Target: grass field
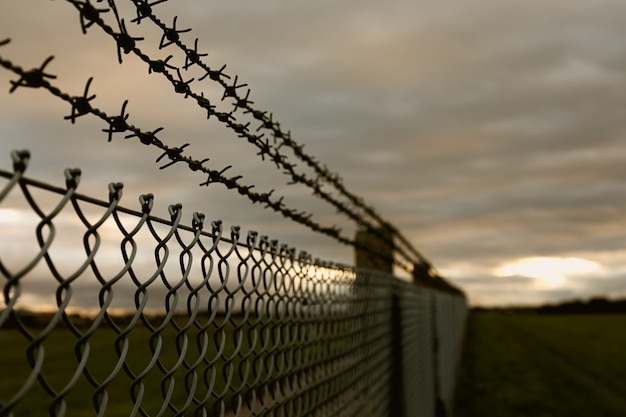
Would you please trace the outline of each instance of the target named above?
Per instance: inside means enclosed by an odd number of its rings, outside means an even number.
[[[201,380],[197,380],[196,397],[211,396],[207,408],[210,415],[218,394],[222,393],[227,406],[232,394],[225,387],[224,369],[232,370],[232,384],[237,387],[242,383],[239,374],[240,357],[235,357],[230,366],[225,365],[224,357],[229,357],[234,351],[233,326],[225,326],[216,342],[209,336],[207,358],[219,357],[211,367],[201,364],[199,374],[208,369],[207,378],[215,380],[206,384]],[[0,403],[11,398],[21,389],[31,370],[26,358],[27,341],[16,329],[0,330]],[[57,393],[67,386],[77,369],[77,362],[74,352],[75,336],[65,329],[55,329],[44,342],[45,359],[41,370],[46,381]],[[164,371],[155,366],[143,378],[145,393],[141,405],[149,415],[174,415],[174,410],[163,410],[163,392],[170,387],[161,385],[165,372],[175,368],[179,358],[176,346],[177,332],[170,325],[162,334],[162,345],[159,359]],[[114,371],[118,358],[115,352],[115,333],[106,326],[97,330],[90,340],[90,352],[87,366],[94,379],[100,383],[107,380]],[[117,416],[130,415],[134,405],[130,395],[132,381],[122,369],[110,382],[106,389],[108,397],[106,415]],[[150,332],[144,326],[138,326],[129,334],[128,343],[127,365],[136,376],[149,367],[152,356],[149,340]],[[78,416],[95,415],[93,400],[96,389],[89,382],[85,376],[81,374],[77,383],[64,398],[67,408],[66,416]],[[36,381],[27,394],[12,411],[15,416],[39,416],[50,415],[49,407],[53,399]],[[172,374],[175,384],[171,393],[171,403],[180,409],[188,400],[188,391],[184,384],[194,382],[185,375],[186,368],[182,366]],[[190,364],[198,360],[200,350],[196,345],[197,330],[191,328],[188,333],[188,346],[185,361]],[[217,355],[217,345],[222,345],[222,355]],[[211,385],[212,391],[208,392],[206,385]],[[247,351],[245,345],[240,352]]]
[[[626,417],[626,315],[542,315],[517,313],[482,312],[470,314],[466,343],[457,393],[456,417],[476,417],[567,416]]]

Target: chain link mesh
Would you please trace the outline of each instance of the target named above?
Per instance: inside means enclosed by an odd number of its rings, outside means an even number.
[[[3,207],[32,215],[31,230],[19,230],[23,236],[35,235],[36,247],[14,254],[8,224],[3,222],[0,262],[3,296],[0,313],[0,416],[50,415],[54,416],[119,415],[140,416],[386,416],[400,405],[403,415],[433,416],[436,393],[433,339],[439,339],[441,381],[454,381],[448,370],[455,367],[465,307],[464,297],[406,283],[387,274],[327,263],[250,231],[245,239],[236,226],[227,233],[220,221],[213,221],[206,231],[204,215],[194,212],[190,226],[184,225],[181,205],[169,206],[170,220],[152,217],[153,195],[141,195],[139,211],[120,207],[123,184],[110,184],[108,203],[78,194],[80,170],[66,170],[64,189],[23,177],[30,156],[27,151],[12,152],[14,172],[0,171],[4,181],[0,197]],[[83,249],[68,252],[68,239]],[[49,301],[32,304],[37,294]]]
[[[31,156],[28,151],[13,151],[13,172],[0,171],[0,274],[0,417],[44,415],[57,416],[443,416],[451,409],[466,308],[464,295],[432,272],[431,265],[402,234],[344,186],[341,178],[306,152],[270,113],[252,106],[248,85],[205,63],[196,38],[191,48],[179,35],[190,31],[174,16],[170,26],[156,16],[152,8],[168,0],[96,1],[66,0],[78,10],[83,35],[97,27],[113,38],[120,64],[124,55],[134,55],[148,65],[148,72],[165,77],[180,96],[196,101],[212,120],[217,120],[257,149],[259,157],[275,165],[292,183],[301,185],[389,247],[391,254],[343,234],[340,228],[317,223],[312,214],[289,207],[274,191],[256,192],[238,176],[225,176],[230,167],[210,169],[205,158],[188,157],[188,143],[173,147],[162,140],[162,126],[148,132],[128,123],[127,99],[116,117],[94,107],[90,77],[81,95],[68,95],[49,81],[57,78],[45,68],[54,58],[46,58],[38,69],[25,70],[0,56],[0,66],[20,76],[11,83],[10,93],[20,88],[42,88],[71,105],[68,121],[89,115],[103,119],[108,142],[118,133],[160,150],[159,169],[182,164],[207,179],[201,185],[219,183],[260,205],[366,254],[412,273],[415,283],[404,282],[390,274],[323,261],[254,232],[243,235],[238,227],[225,228],[220,220],[208,223],[201,212],[186,216],[180,204],[170,205],[168,220],[153,215],[154,195],[140,195],[138,210],[121,206],[123,183],[110,183],[107,202],[78,193],[81,170],[65,170],[65,188],[23,177]],[[169,46],[174,55],[161,58],[137,44],[145,39],[134,32],[144,20],[162,32],[157,54]],[[197,86],[203,79],[219,84],[224,94],[212,103]],[[305,165],[305,171],[288,160],[285,150]],[[124,19],[123,4],[133,17]]]

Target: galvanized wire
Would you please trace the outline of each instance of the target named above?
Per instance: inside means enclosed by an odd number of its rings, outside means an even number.
[[[131,52],[148,64],[148,72],[164,75],[179,95],[193,98],[202,109],[257,148],[259,156],[272,162],[295,182],[311,188],[314,194],[395,248],[403,259],[381,257],[413,273],[418,286],[386,274],[325,262],[251,231],[243,238],[237,226],[226,232],[220,220],[213,221],[208,231],[203,213],[194,213],[186,225],[180,203],[169,206],[170,219],[152,217],[153,195],[141,195],[139,211],[121,207],[123,184],[110,183],[108,202],[77,193],[81,174],[79,169],[66,169],[64,189],[23,177],[31,156],[27,151],[12,152],[13,172],[0,171],[7,180],[0,191],[0,204],[20,195],[26,211],[37,216],[33,229],[37,250],[14,257],[0,251],[2,298],[0,306],[0,366],[11,379],[0,384],[0,416],[18,415],[241,416],[433,416],[450,405],[466,308],[464,295],[430,272],[430,263],[392,226],[344,186],[341,178],[304,151],[268,112],[256,109],[237,78],[205,65],[195,39],[193,49],[182,42],[176,16],[169,27],[152,13],[152,7],[167,0],[131,0],[137,11],[136,24],[148,19],[163,31],[159,49],[175,45],[185,54],[185,65],[174,65],[169,57],[154,60],[136,46],[141,39],[130,34],[114,0],[107,0],[108,9],[93,5],[89,0],[67,0],[79,10],[82,32],[96,25],[114,38],[120,59]],[[273,191],[257,193],[238,176],[225,177],[226,169],[208,169],[207,158],[192,158],[185,153],[188,144],[170,146],[160,139],[162,128],[146,132],[129,123],[125,100],[119,115],[112,116],[94,107],[89,78],[81,95],[68,95],[49,82],[57,77],[47,72],[50,56],[37,68],[25,70],[0,56],[0,65],[20,76],[11,83],[11,92],[23,87],[45,89],[71,105],[67,121],[91,114],[105,121],[108,141],[118,132],[164,152],[157,160],[161,170],[179,162],[207,178],[203,185],[218,183],[299,223],[378,257],[378,249],[341,234],[341,229],[317,224],[310,213],[290,209]],[[196,94],[182,74],[192,67],[203,69],[205,77],[222,85],[222,100],[233,99],[234,109],[220,112],[203,94]],[[82,231],[71,236],[82,248],[71,252],[71,262],[62,256],[64,243],[58,237],[67,226],[68,214]],[[51,312],[37,312],[31,300],[46,289],[54,294]],[[284,146],[316,173],[312,178],[297,170],[281,150]],[[260,125],[254,130],[234,117],[237,112],[249,115]],[[105,23],[101,15],[114,16],[118,30]],[[325,190],[324,184],[331,184],[345,202]],[[0,250],[13,243],[3,232]],[[269,132],[274,143],[263,137]]]
[[[193,98],[199,106],[208,111],[208,118],[212,117],[225,125],[247,142],[256,147],[261,158],[273,163],[289,177],[292,184],[301,184],[311,189],[314,196],[321,198],[360,226],[379,236],[383,241],[390,238],[379,231],[381,227],[392,231],[397,240],[388,242],[396,247],[396,252],[411,264],[428,264],[427,260],[406,238],[399,230],[386,221],[370,206],[366,205],[363,199],[350,192],[344,185],[340,177],[303,150],[303,146],[294,140],[290,132],[286,132],[280,127],[280,123],[274,121],[272,113],[254,108],[249,97],[250,89],[243,95],[238,92],[248,84],[238,84],[238,76],[230,83],[231,76],[224,72],[225,64],[218,70],[213,69],[203,62],[202,57],[208,54],[197,52],[197,37],[192,48],[186,45],[179,35],[192,30],[176,28],[178,17],[174,17],[171,27],[164,23],[153,13],[153,6],[167,1],[163,0],[150,3],[146,0],[131,0],[137,10],[137,17],[130,21],[139,24],[145,19],[155,24],[162,32],[159,50],[175,44],[185,55],[185,64],[176,65],[171,62],[172,54],[164,59],[154,59],[139,48],[138,43],[144,39],[132,36],[129,32],[124,19],[120,17],[114,0],[106,0],[113,13],[118,27],[117,31],[103,21],[101,15],[108,9],[97,9],[88,1],[67,0],[79,10],[83,33],[92,25],[98,26],[113,38],[117,45],[119,62],[122,63],[123,54],[134,54],[147,64],[150,73],[160,74],[170,82],[176,92],[187,98]],[[227,112],[216,111],[214,106],[204,95],[194,92],[191,85],[194,81],[198,82],[205,79],[210,80],[220,85],[223,91],[222,100],[228,98],[233,100],[234,109]],[[289,148],[298,159],[314,170],[315,177],[311,178],[301,171],[296,170],[296,164],[289,162],[286,154],[281,151],[282,147]],[[251,114],[258,127],[254,130],[247,124],[238,123],[234,115],[239,110]],[[192,78],[184,80],[180,72],[190,70],[190,66],[201,68],[205,73],[196,80]],[[323,182],[332,185],[347,201],[341,201],[323,188]],[[271,134],[274,143],[269,142],[260,131],[265,131]],[[207,185],[211,182],[210,176]]]
[[[126,135],[126,139],[137,138],[142,144],[159,148],[163,153],[156,159],[157,163],[165,159],[169,161],[159,167],[163,169],[177,163],[186,164],[191,171],[207,175],[207,180],[199,185],[207,185],[211,183],[220,183],[246,197],[253,203],[259,203],[291,220],[301,224],[316,232],[326,235],[344,244],[359,248],[370,253],[373,257],[381,257],[380,253],[361,245],[355,240],[341,233],[341,229],[336,226],[324,226],[313,220],[313,214],[288,207],[284,202],[284,197],[275,198],[273,190],[261,193],[253,191],[254,185],[246,185],[241,183],[242,176],[227,177],[224,173],[230,166],[219,170],[211,169],[206,166],[209,158],[199,160],[182,154],[188,144],[173,147],[165,144],[157,135],[164,128],[158,128],[152,131],[145,131],[127,122],[129,115],[125,112],[127,101],[123,103],[120,115],[112,116],[93,106],[90,102],[97,96],[88,94],[93,77],[87,81],[82,96],[73,96],[64,92],[50,83],[47,79],[56,79],[55,75],[49,74],[44,71],[47,65],[53,60],[53,56],[48,57],[39,68],[26,70],[6,59],[0,56],[0,66],[17,74],[20,78],[12,82],[10,92],[14,92],[18,88],[44,88],[57,97],[71,104],[70,114],[64,118],[73,122],[79,117],[91,114],[103,120],[110,126],[102,131],[108,132],[110,138],[111,133],[132,132]],[[388,260],[406,271],[413,271],[413,264],[395,258]]]
[[[245,238],[236,226],[227,233],[219,220],[211,222],[210,230],[205,230],[205,216],[196,212],[186,226],[181,205],[170,205],[168,220],[152,217],[153,195],[141,195],[139,211],[121,207],[123,184],[110,183],[108,202],[78,194],[81,170],[69,169],[65,171],[65,187],[57,187],[23,177],[31,156],[27,151],[12,152],[13,172],[0,171],[5,181],[0,188],[0,205],[11,200],[11,209],[34,213],[37,219],[23,235],[35,234],[37,250],[21,257],[8,257],[9,236],[0,233],[0,279],[4,306],[0,311],[0,360],[3,372],[0,399],[0,415],[101,416],[381,416],[398,409],[405,415],[434,416],[434,356],[439,354],[438,363],[455,363],[461,328],[450,324],[464,321],[465,298],[455,292],[439,298],[440,289],[415,286],[386,274],[314,260],[310,256],[250,231]],[[57,238],[69,224],[70,216],[83,232],[71,236],[83,249],[72,252],[71,268],[57,249],[65,243]],[[53,309],[47,313],[33,311],[27,298],[53,283]],[[432,315],[435,299],[451,316]],[[456,345],[457,349],[434,349],[435,338],[441,346]],[[112,258],[106,243],[115,243],[117,255]],[[396,408],[397,392],[401,392],[402,403]]]

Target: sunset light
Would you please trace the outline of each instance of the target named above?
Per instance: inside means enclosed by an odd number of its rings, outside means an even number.
[[[0,416],[233,416],[285,415],[290,417],[333,416],[469,417],[537,415],[626,417],[626,134],[626,1],[377,1],[69,0],[0,0]]]
[[[0,223],[12,223],[16,221],[20,220],[21,216],[19,211],[14,209],[6,209],[2,208],[4,209],[0,209]]]
[[[530,257],[520,259],[510,263],[505,264],[496,270],[495,274],[500,277],[513,276],[522,276],[540,279],[546,284],[550,286],[558,286],[564,284],[569,276],[584,273],[592,272],[600,269],[600,265],[595,262],[580,258],[572,257],[563,258],[559,257]]]

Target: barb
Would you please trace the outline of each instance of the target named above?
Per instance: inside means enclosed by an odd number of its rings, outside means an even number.
[[[178,162],[183,161],[182,154],[185,147],[189,146],[189,142],[179,147],[170,148],[166,150],[163,154],[156,159],[156,163],[160,161],[166,156],[172,161],[158,168],[160,169],[164,169]],[[192,170],[197,170],[202,168],[202,163],[198,161],[194,161]]]
[[[184,94],[185,98],[186,98],[192,93],[191,91],[190,84],[194,81],[194,77],[186,81],[183,81],[181,74],[179,69],[176,69],[177,74],[178,76],[178,80],[174,80],[173,83],[175,91],[176,92],[180,94]],[[160,71],[163,72],[165,71]]]
[[[66,120],[71,120],[71,123],[74,124],[76,118],[87,114],[91,112],[92,108],[89,102],[97,96],[95,94],[88,97],[88,91],[92,81],[94,77],[90,77],[86,84],[84,92],[82,96],[78,97],[72,97],[71,100],[72,107],[71,111],[71,115],[65,117]]]
[[[16,81],[11,81],[12,88],[8,91],[12,93],[19,87],[39,88],[45,84],[45,79],[56,79],[55,75],[48,74],[44,72],[45,67],[51,62],[54,56],[49,56],[43,63],[40,67],[26,72],[22,71],[20,74],[20,78]]]
[[[165,28],[159,45],[159,49],[162,49],[179,41],[181,33],[185,33],[191,31],[191,29],[186,29],[180,30],[176,28],[177,15],[173,19],[172,28]],[[151,15],[151,9],[150,12]]]
[[[201,58],[208,55],[207,53],[199,53],[197,47],[198,49],[198,38],[195,38],[194,45],[193,49],[185,49],[185,53],[186,57],[185,64],[183,68],[186,70],[192,65],[200,63]],[[222,71],[224,68],[222,66]]]
[[[92,26],[96,21],[99,17],[100,13],[104,13],[109,11],[109,9],[97,9],[91,4],[89,0],[80,1],[74,0],[67,0],[80,10],[80,19],[81,27],[83,34],[86,34],[88,28]]]
[[[111,142],[113,133],[124,133],[127,129],[127,124],[126,122],[129,116],[125,110],[129,100],[125,100],[122,106],[120,115],[110,117],[108,121],[109,125],[109,129],[102,129],[102,131],[108,133],[108,142]]]
[[[117,50],[118,60],[121,65],[122,62],[122,51],[124,54],[128,54],[135,49],[136,42],[145,39],[140,37],[131,37],[128,33],[123,18],[120,23],[120,33],[115,33],[111,32],[110,34],[113,36],[117,43]],[[99,18],[93,21],[101,25],[103,21],[98,17]]]
[[[170,55],[164,60],[160,60],[152,61],[150,63],[149,69],[149,73],[155,72],[156,73],[160,73],[165,72],[166,68],[175,69],[177,68],[173,66],[166,63],[174,56]]]
[[[146,0],[132,0],[136,7],[137,11],[137,17],[130,21],[134,23],[140,24],[142,19],[149,16],[152,12],[152,7],[158,4],[166,2],[168,0],[158,0],[150,3]]]

